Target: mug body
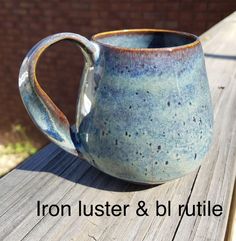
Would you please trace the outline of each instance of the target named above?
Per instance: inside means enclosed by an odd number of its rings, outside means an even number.
[[[99,57],[94,68],[87,69],[82,78],[80,89],[80,93],[77,110],[76,130],[74,134],[74,142],[78,150],[91,164],[104,172],[116,177],[133,182],[154,184],[163,182],[180,177],[195,170],[201,163],[208,150],[212,135],[213,117],[211,101],[202,48],[200,42],[196,36],[182,32],[158,30],[130,30],[126,31],[115,31],[98,34],[91,39],[100,49]]]

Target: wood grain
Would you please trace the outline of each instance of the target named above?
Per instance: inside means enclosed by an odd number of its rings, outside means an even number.
[[[0,180],[0,240],[51,240],[67,240],[132,241],[160,241],[223,240],[226,228],[236,171],[235,161],[236,157],[236,22],[236,13],[234,13],[201,36],[206,59],[206,63],[214,109],[214,138],[208,155],[199,169],[183,178],[154,187],[138,186],[118,180],[100,172],[87,163],[64,152],[53,144],[47,146]],[[128,216],[78,217],[78,200],[88,204],[104,204],[107,200],[111,204],[130,204]],[[204,200],[210,200],[212,204],[221,204],[223,208],[223,215],[219,217],[189,217],[185,215],[179,216],[177,206],[182,203],[192,205]],[[52,217],[48,215],[37,217],[36,212],[36,204],[38,200],[46,204],[70,204],[72,208],[72,216]],[[165,204],[170,200],[172,205],[171,216],[155,217],[155,200]],[[135,210],[140,200],[146,201],[150,216],[137,217]]]

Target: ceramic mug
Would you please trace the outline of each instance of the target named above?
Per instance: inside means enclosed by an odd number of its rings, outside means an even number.
[[[24,104],[29,114],[35,123],[46,136],[66,151],[84,158],[92,165],[102,171],[118,178],[137,183],[153,184],[162,183],[182,176],[195,170],[201,163],[208,150],[212,135],[213,115],[210,95],[204,60],[204,55],[199,38],[192,34],[175,31],[152,29],[135,29],[100,33],[93,36],[91,41],[78,34],[70,33],[61,33],[50,36],[42,40],[33,47],[26,56],[21,67],[19,77],[19,89]],[[70,40],[76,43],[82,50],[85,61],[84,69],[80,85],[80,92],[76,112],[76,121],[73,129],[67,119],[42,89],[37,81],[35,72],[38,59],[44,50],[51,45],[62,40]]]

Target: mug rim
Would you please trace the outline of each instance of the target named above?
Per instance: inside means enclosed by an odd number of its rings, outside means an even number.
[[[121,51],[140,52],[148,51],[149,52],[166,51],[170,51],[181,50],[195,47],[201,43],[199,37],[196,35],[186,32],[175,30],[162,29],[148,28],[142,28],[140,29],[127,29],[108,31],[98,33],[92,36],[91,39],[93,41],[100,45]],[[99,41],[99,39],[104,38],[110,36],[122,35],[129,34],[146,33],[144,34],[152,33],[156,33],[154,32],[159,33],[157,32],[167,33],[171,33],[184,36],[192,39],[193,41],[190,43],[177,46],[170,47],[150,48],[132,48],[117,46],[110,44],[104,43]]]

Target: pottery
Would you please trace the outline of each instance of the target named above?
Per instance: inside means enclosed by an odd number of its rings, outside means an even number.
[[[106,32],[94,35],[91,41],[78,34],[70,33],[61,33],[50,36],[40,41],[29,51],[22,64],[19,76],[19,89],[24,104],[31,118],[44,134],[63,149],[86,160],[92,165],[104,172],[121,179],[137,183],[152,184],[162,183],[185,175],[197,169],[207,152],[212,138],[213,115],[210,94],[201,44],[197,36],[183,32],[153,29],[135,29]],[[38,59],[44,50],[49,46],[63,39],[72,40],[81,48],[85,58],[85,64],[80,86],[79,98],[77,106],[75,125],[73,129],[64,115],[41,88],[37,81],[35,71]]]

